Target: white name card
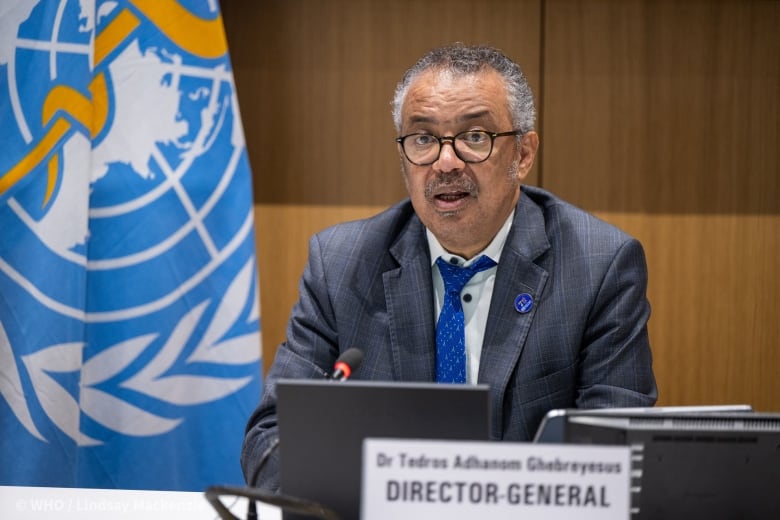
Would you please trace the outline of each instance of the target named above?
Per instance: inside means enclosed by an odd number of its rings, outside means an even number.
[[[630,515],[630,451],[629,447],[488,442],[468,442],[383,439],[366,439],[363,446],[362,509],[361,518],[373,520],[410,520],[440,518],[451,520],[472,520],[476,518],[539,520],[627,520]]]

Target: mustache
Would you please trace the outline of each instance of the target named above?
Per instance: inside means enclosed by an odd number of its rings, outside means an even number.
[[[477,192],[477,185],[471,178],[464,174],[457,177],[444,177],[438,176],[434,179],[426,184],[424,192],[426,198],[431,198],[444,192],[464,192],[473,195]]]

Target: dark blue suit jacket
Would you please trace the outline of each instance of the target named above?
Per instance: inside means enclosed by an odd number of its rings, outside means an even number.
[[[646,325],[651,310],[646,297],[647,273],[644,252],[639,242],[614,227],[540,189],[524,186],[498,267],[479,367],[479,382],[490,385],[493,439],[530,441],[544,414],[551,409],[654,405],[657,394]],[[364,351],[365,360],[352,377],[360,380],[435,381],[435,328],[431,266],[424,227],[407,199],[373,218],[334,226],[311,238],[308,263],[300,283],[300,296],[289,321],[286,341],[279,348],[266,380],[261,403],[249,421],[242,454],[245,476],[251,479],[260,456],[276,433],[275,384],[279,378],[321,378],[330,372],[339,353],[354,346]],[[271,458],[256,483],[273,488],[278,485],[277,460]],[[532,295],[533,309],[525,314],[515,311],[514,300],[522,292]]]

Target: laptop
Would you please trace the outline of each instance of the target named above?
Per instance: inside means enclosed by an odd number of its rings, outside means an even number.
[[[281,492],[284,496],[306,499],[320,504],[336,512],[342,520],[359,520],[363,439],[370,437],[463,440],[489,440],[489,387],[485,385],[457,385],[428,383],[307,380],[280,380],[277,386]],[[308,518],[284,512],[284,520]]]

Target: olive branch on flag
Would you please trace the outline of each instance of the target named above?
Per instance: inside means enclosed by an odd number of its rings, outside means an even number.
[[[80,446],[100,445],[104,442],[86,435],[79,429],[81,413],[107,428],[125,435],[138,436],[154,436],[173,430],[183,419],[159,416],[96,387],[125,370],[159,335],[155,333],[134,337],[110,346],[86,361],[82,360],[83,342],[63,343],[44,348],[21,358],[28,374],[36,397],[47,417],[62,431]],[[184,315],[175,326],[160,350],[146,365],[118,385],[174,406],[195,406],[220,399],[235,392],[250,382],[252,377],[218,377],[193,374],[168,375],[168,371],[180,358],[210,302],[206,299]],[[225,333],[239,320],[242,310],[252,297],[252,273],[255,264],[250,259],[233,279],[195,349],[185,360],[185,364],[206,363],[217,365],[242,365],[256,362],[260,357],[258,332],[224,339]],[[5,397],[18,419],[31,434],[43,441],[48,441],[35,426],[24,395],[8,337],[0,323],[0,362],[12,365],[11,376],[4,382],[0,380],[0,394]],[[81,372],[78,401],[50,374]],[[259,318],[259,304],[254,301],[248,320],[253,321]],[[238,306],[232,302],[244,302]]]

